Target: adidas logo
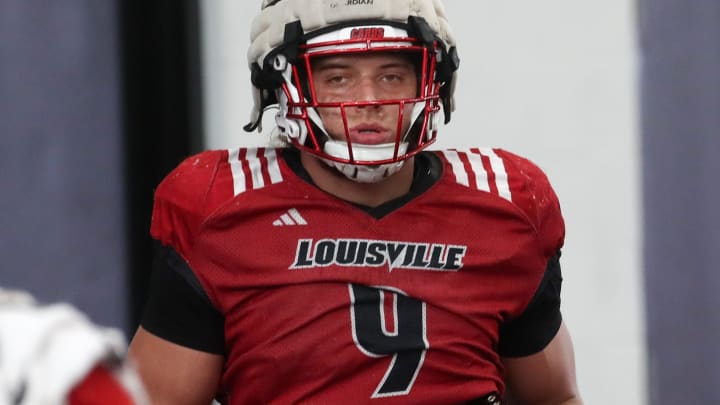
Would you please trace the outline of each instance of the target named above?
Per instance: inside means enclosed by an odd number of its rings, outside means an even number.
[[[295,208],[291,208],[278,219],[273,222],[273,226],[284,226],[303,225],[307,225],[306,221]]]

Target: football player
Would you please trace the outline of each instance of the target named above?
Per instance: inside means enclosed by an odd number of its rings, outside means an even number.
[[[151,398],[159,404],[207,404],[213,398],[228,404],[363,403],[430,404],[498,404],[510,397],[518,404],[578,404],[572,345],[560,313],[560,251],[565,236],[558,200],[543,172],[531,162],[504,150],[488,148],[429,152],[442,121],[450,122],[459,57],[441,2],[437,0],[265,0],[252,25],[249,54],[255,105],[247,131],[258,129],[267,108],[277,107],[275,134],[285,147],[207,151],[183,161],[156,190],[151,232],[159,247],[147,309],[130,347]]]

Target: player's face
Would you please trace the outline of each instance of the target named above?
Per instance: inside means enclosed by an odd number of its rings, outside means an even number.
[[[415,66],[407,55],[384,53],[373,54],[337,55],[320,57],[312,64],[312,75],[318,102],[326,103],[395,100],[413,98],[417,96],[417,74]],[[382,105],[371,105],[346,107],[347,132],[340,107],[330,107],[318,108],[318,112],[329,135],[338,140],[344,140],[349,136],[352,144],[378,144],[395,142],[398,133],[399,103]],[[406,133],[411,122],[411,111],[414,103],[408,103],[403,107],[402,134]]]

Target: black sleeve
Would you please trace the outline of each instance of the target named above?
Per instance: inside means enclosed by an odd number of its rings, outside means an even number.
[[[214,307],[189,266],[174,250],[157,244],[149,291],[149,296],[140,322],[143,328],[155,335],[179,345],[202,351],[221,355],[225,354],[224,333],[224,319],[221,313]]]
[[[536,353],[544,349],[557,333],[562,323],[562,318],[560,310],[560,298],[562,277],[559,260],[561,252],[559,252],[549,260],[542,280],[530,304],[521,315],[508,322],[501,325],[498,351],[501,356],[510,357],[521,357]]]

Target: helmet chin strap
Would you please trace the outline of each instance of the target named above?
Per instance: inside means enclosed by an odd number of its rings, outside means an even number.
[[[375,183],[396,173],[401,169],[405,162],[404,160],[398,162],[375,165],[363,165],[344,163],[327,159],[321,159],[329,166],[337,170],[350,179],[362,183]],[[394,154],[395,143],[385,143],[387,144],[367,145],[352,144],[353,157],[356,160],[377,160],[392,159]],[[324,146],[324,150],[328,155],[345,159],[350,159],[349,152],[349,147],[346,141],[328,140]],[[408,144],[404,142],[399,145],[398,154],[405,154],[407,150]]]

